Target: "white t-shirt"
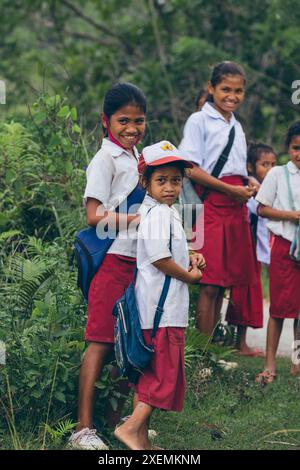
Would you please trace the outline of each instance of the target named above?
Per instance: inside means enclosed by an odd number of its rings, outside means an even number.
[[[284,166],[278,166],[271,169],[266,176],[257,194],[256,199],[259,203],[279,210],[290,211],[292,210],[289,199],[287,181]],[[293,241],[295,233],[296,224],[289,221],[279,221],[268,219],[267,224],[268,229],[274,234],[281,236],[287,240]],[[300,211],[300,171],[293,162],[289,161],[287,165],[289,173],[294,202],[296,210]]]
[[[245,135],[241,125],[232,113],[229,123],[210,103],[206,102],[201,111],[193,113],[188,119],[184,128],[183,138],[180,144],[179,149],[187,159],[191,160],[208,173],[211,174],[215,165],[218,160],[228,141],[229,134],[232,127],[235,126],[235,137],[228,159],[221,172],[219,178],[223,176],[235,175],[248,176],[246,167],[247,155],[247,148]]]
[[[165,204],[160,204],[147,194],[140,209],[141,219],[138,231],[137,254],[137,264],[138,270],[135,289],[137,302],[139,310],[142,329],[152,329],[155,314],[165,279],[165,275],[151,264],[161,259],[172,257],[175,262],[183,268],[187,270],[189,266],[188,248],[186,238],[179,215],[176,209]],[[186,327],[188,323],[189,297],[187,284],[172,277],[164,307],[164,311],[160,323],[160,327]],[[170,252],[170,226],[172,234],[172,246]]]
[[[88,197],[97,199],[102,203],[107,210],[114,210],[123,201],[124,201],[137,185],[139,177],[137,168],[138,152],[134,147],[134,155],[112,142],[108,138],[104,138],[100,149],[92,159],[87,169],[87,182],[84,195],[84,201],[86,202]],[[129,231],[125,230],[118,233],[115,240],[108,251],[108,253],[118,254],[136,258],[136,241],[135,230]]]

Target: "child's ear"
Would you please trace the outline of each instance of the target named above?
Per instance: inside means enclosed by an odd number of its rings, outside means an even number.
[[[213,95],[214,91],[214,87],[212,86],[211,81],[208,81],[207,88],[207,90],[208,94]]]
[[[105,118],[104,112],[101,112],[100,116],[102,125],[106,130],[107,128],[107,126]]]
[[[254,175],[255,173],[254,167],[253,167],[252,163],[247,163],[247,169],[248,173]]]
[[[146,178],[143,176],[140,177],[140,183],[141,181],[142,188],[146,190],[147,188],[147,183],[148,183]]]

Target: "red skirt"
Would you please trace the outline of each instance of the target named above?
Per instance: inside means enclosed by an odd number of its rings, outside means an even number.
[[[247,286],[254,283],[258,275],[256,263],[256,258],[255,247],[251,232],[248,214],[247,206],[220,192],[209,190],[208,196],[204,203],[204,247],[197,251],[202,253],[206,261],[206,268],[200,283],[225,287],[238,286]],[[221,180],[231,185],[244,186],[244,177],[234,175],[221,178]],[[196,189],[200,196],[203,190],[200,186],[196,185]]]
[[[163,327],[158,329],[157,333],[154,339],[155,352],[153,358],[149,367],[143,371],[135,388],[135,390],[138,395],[139,400],[155,408],[171,411],[181,411],[184,403],[185,389],[184,349],[185,328],[179,327]],[[151,330],[143,330],[144,339],[147,344],[151,344]]]
[[[251,285],[247,286],[232,287],[230,293],[230,299],[225,319],[230,324],[244,326],[255,328],[263,328],[263,296],[261,276],[261,267],[258,261],[258,274],[256,282]]]
[[[114,318],[112,314],[113,307],[116,301],[121,297],[132,280],[136,263],[135,258],[113,254],[107,254],[101,266],[91,282],[88,298],[88,318],[85,333],[85,340],[92,342],[114,343]]]
[[[270,316],[274,318],[292,318],[297,319],[300,312],[300,264],[291,259],[289,253],[291,242],[279,236],[274,236],[273,243],[271,249],[270,276]]]

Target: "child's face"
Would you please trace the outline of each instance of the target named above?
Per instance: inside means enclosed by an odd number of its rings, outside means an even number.
[[[129,104],[124,106],[114,113],[110,118],[109,123],[109,127],[111,132],[113,136],[126,150],[131,151],[136,144],[143,137],[145,130],[145,115],[143,111],[138,107],[132,104]],[[106,127],[105,123],[102,124]]]
[[[210,83],[208,87],[208,92],[213,95],[214,103],[215,108],[226,118],[224,119],[229,119],[231,115],[239,106],[243,102],[245,93],[245,87],[244,78],[239,75],[228,75],[223,78],[221,82],[214,87]]]
[[[293,137],[290,143],[288,151],[290,156],[290,160],[300,169],[300,135],[297,135]]]
[[[266,175],[270,170],[272,168],[276,165],[276,157],[274,153],[267,152],[263,152],[262,154],[261,152],[260,158],[256,161],[255,168],[255,172],[251,171],[260,183],[263,181]]]
[[[166,204],[170,206],[174,204],[180,193],[182,185],[182,176],[180,170],[175,167],[169,166],[159,169],[161,168],[156,169],[151,176],[150,181],[147,186],[147,190],[150,196],[162,204]]]

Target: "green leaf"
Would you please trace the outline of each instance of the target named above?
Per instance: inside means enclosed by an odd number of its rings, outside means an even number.
[[[41,112],[36,113],[34,117],[35,122],[38,124],[40,124],[46,120],[47,116],[45,112],[43,111],[39,111]]]
[[[81,132],[81,127],[80,129],[79,125],[75,124],[72,126],[72,131],[73,133],[77,133],[80,134]]]
[[[58,111],[57,116],[57,117],[64,118],[69,114],[70,110],[68,106],[64,106]]]
[[[77,119],[77,109],[74,107],[72,107],[70,112],[71,118],[74,121],[78,120]]]

